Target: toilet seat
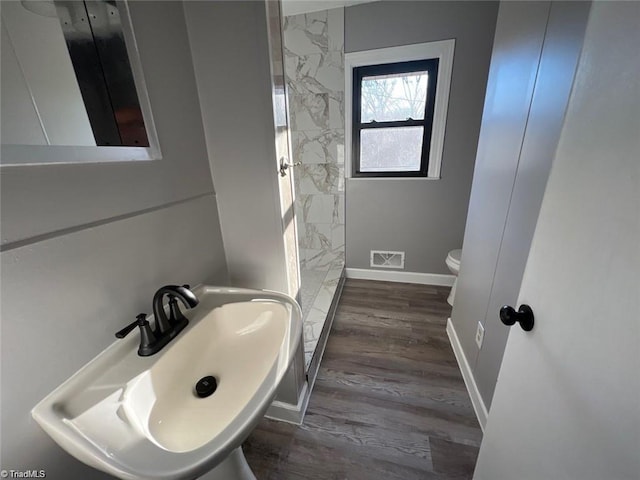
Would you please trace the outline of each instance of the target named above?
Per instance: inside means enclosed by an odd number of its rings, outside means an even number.
[[[449,252],[445,262],[446,262],[447,266],[452,270],[452,273],[456,274],[459,272],[461,255],[462,249],[456,249]]]

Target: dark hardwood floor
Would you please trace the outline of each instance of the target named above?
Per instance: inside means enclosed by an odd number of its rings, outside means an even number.
[[[382,480],[439,479],[471,479],[482,434],[444,329],[451,309],[446,302],[449,288],[348,279],[345,285],[303,425],[299,426],[264,419],[243,446],[247,460],[259,480],[316,479]]]

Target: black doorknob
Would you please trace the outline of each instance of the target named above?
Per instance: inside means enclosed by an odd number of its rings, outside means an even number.
[[[532,331],[534,324],[534,315],[532,310],[527,304],[522,304],[517,312],[513,307],[505,305],[500,310],[500,320],[506,325],[511,326],[518,322],[523,330],[528,331]]]

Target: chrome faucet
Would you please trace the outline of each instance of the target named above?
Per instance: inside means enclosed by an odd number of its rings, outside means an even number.
[[[149,356],[158,352],[174,338],[186,327],[189,321],[182,313],[179,308],[178,299],[188,308],[193,308],[200,302],[190,289],[189,285],[178,286],[174,285],[168,285],[160,288],[153,297],[153,310],[155,321],[155,329],[151,329],[144,313],[139,314],[134,322],[116,333],[116,338],[123,338],[138,326],[140,327],[141,341],[138,351],[139,356]],[[166,295],[169,299],[169,318],[165,313],[163,301]]]

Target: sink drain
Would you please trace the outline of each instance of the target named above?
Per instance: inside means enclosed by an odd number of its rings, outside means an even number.
[[[195,392],[197,396],[201,398],[205,398],[209,396],[215,392],[217,388],[217,381],[215,377],[211,376],[205,376],[196,383],[195,388]]]

